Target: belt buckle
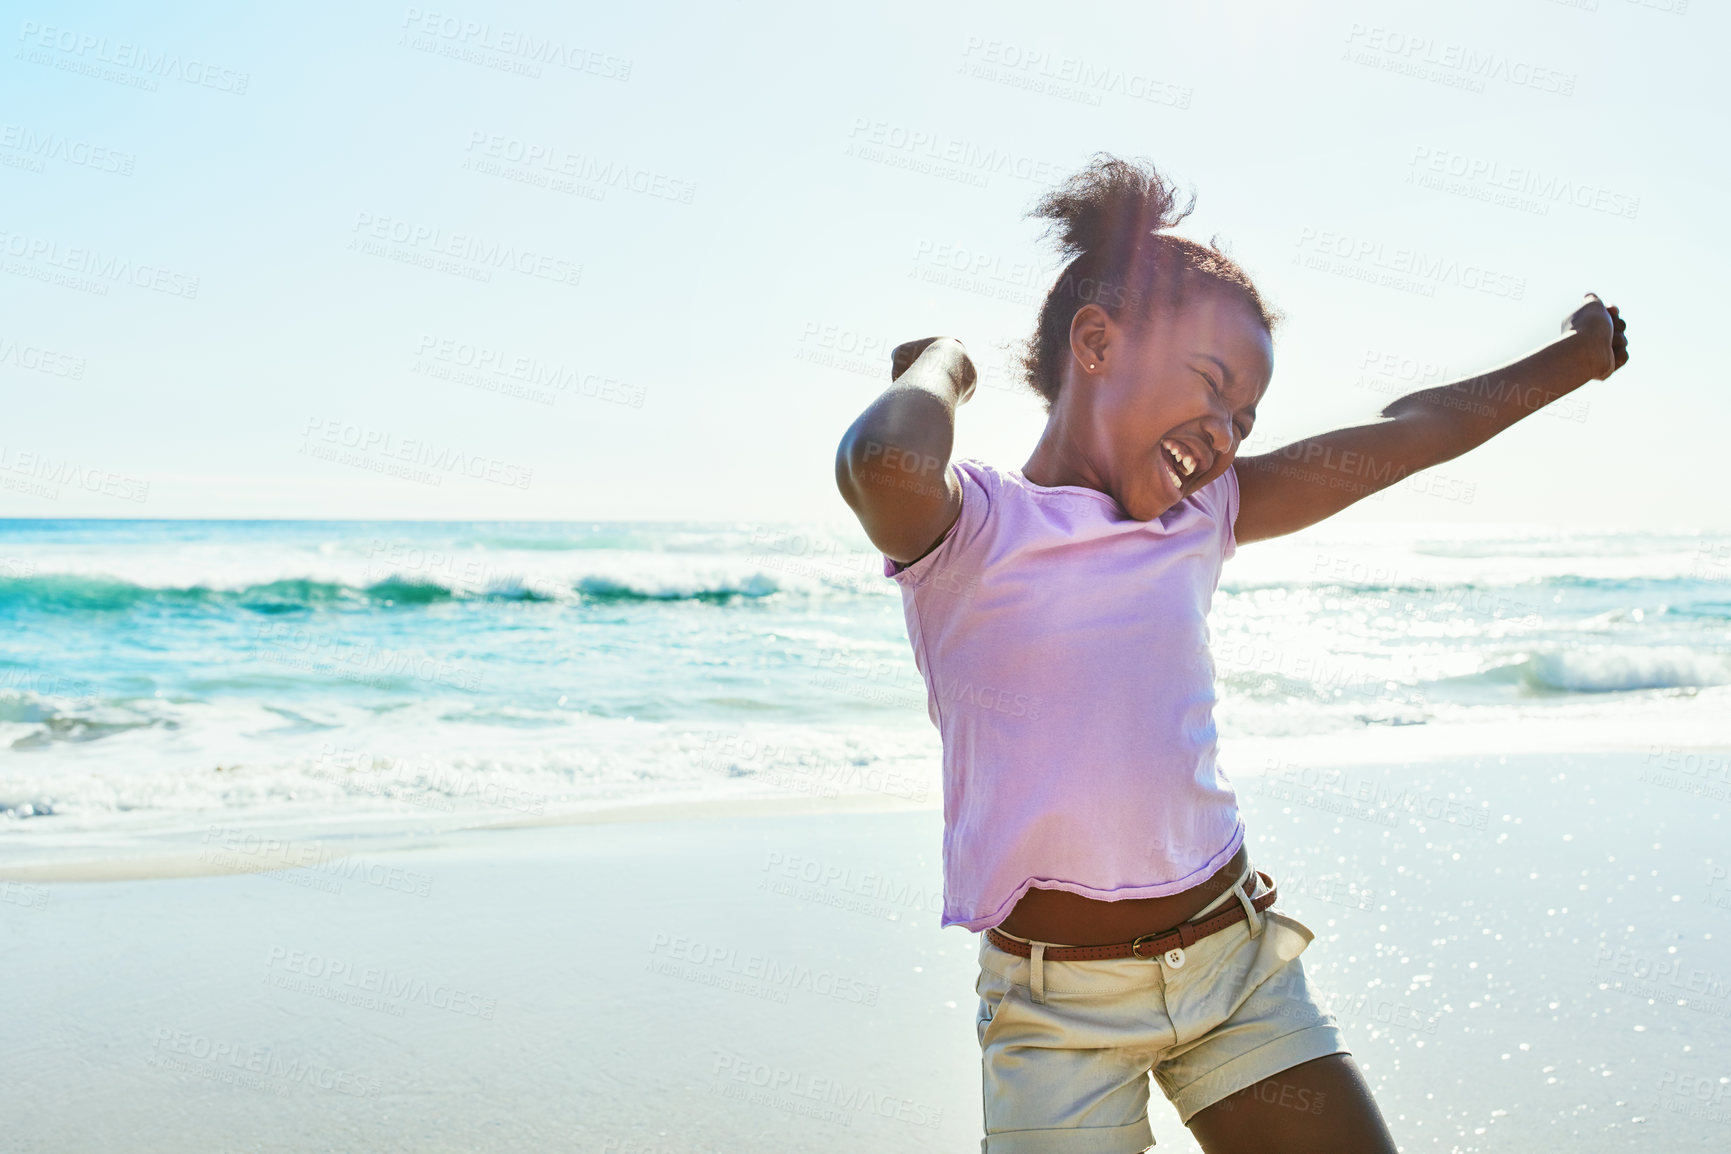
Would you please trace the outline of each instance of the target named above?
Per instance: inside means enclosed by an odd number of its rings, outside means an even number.
[[[1154,960],[1160,954],[1144,955],[1139,953],[1139,948],[1142,943],[1158,938],[1171,931],[1159,931],[1138,936],[1130,944],[1130,952],[1132,956],[1145,960]]]

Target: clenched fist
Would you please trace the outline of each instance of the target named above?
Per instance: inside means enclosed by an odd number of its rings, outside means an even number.
[[[933,356],[940,358],[942,368],[947,371],[961,389],[960,400],[965,401],[972,395],[977,379],[977,369],[960,341],[949,337],[929,337],[903,343],[892,351],[892,381],[900,378],[905,371],[930,350]]]
[[[1589,359],[1589,379],[1604,380],[1629,361],[1625,323],[1616,306],[1606,307],[1596,294],[1587,293],[1585,303],[1564,322],[1562,331],[1580,333]]]

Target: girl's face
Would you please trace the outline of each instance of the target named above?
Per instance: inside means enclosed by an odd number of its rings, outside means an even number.
[[[1059,399],[1071,401],[1066,422],[1087,443],[1074,445],[1084,459],[1080,470],[1136,520],[1153,520],[1227,470],[1255,418],[1255,412],[1272,376],[1272,342],[1267,330],[1248,304],[1230,293],[1208,293],[1187,304],[1174,316],[1156,316],[1135,329],[1125,328],[1096,306],[1086,306],[1073,322],[1071,378]]]

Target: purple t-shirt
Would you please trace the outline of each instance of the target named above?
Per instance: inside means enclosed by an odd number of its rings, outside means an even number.
[[[960,518],[936,549],[908,567],[884,558],[885,572],[901,585],[908,632],[943,748],[945,906],[941,923],[979,932],[1004,920],[1028,888],[1059,889],[1104,901],[1168,896],[1198,885],[1227,862],[1242,843],[1244,830],[1233,789],[1216,765],[1215,689],[1206,618],[1224,560],[1234,554],[1239,484],[1232,468],[1151,522],[1131,520],[1107,494],[1076,486],[1044,487],[980,461],[966,458],[951,464],[963,489]]]

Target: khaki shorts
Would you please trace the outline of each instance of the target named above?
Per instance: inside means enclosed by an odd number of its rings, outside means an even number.
[[[1272,907],[1183,949],[1181,957],[1049,962],[1011,955],[980,935],[977,1032],[982,1051],[984,1154],[1133,1154],[1154,1144],[1147,1114],[1150,1072],[1185,1123],[1205,1107],[1297,1064],[1347,1050],[1333,1016],[1321,1009],[1297,959],[1314,937],[1304,924]],[[1253,898],[1267,891],[1253,869],[1196,920],[1243,892]]]

